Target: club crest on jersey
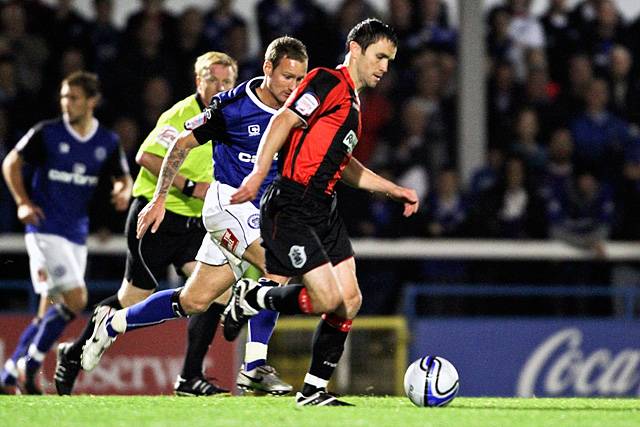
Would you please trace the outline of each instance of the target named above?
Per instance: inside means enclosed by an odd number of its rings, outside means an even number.
[[[254,229],[258,229],[260,226],[260,215],[257,213],[250,215],[248,219],[247,220],[248,226]]]
[[[59,152],[63,154],[65,154],[69,153],[70,149],[70,145],[69,144],[65,142],[61,142],[59,145]]]
[[[107,152],[106,148],[102,147],[97,147],[94,152],[94,158],[95,156],[96,160],[101,161],[105,160],[107,156]]]
[[[230,229],[227,229],[223,235],[220,241],[220,244],[229,251],[233,253],[237,247],[239,243],[238,239],[233,233]]]
[[[248,126],[248,135],[251,136],[259,136],[260,134],[260,125],[258,124],[253,124]]]
[[[305,265],[307,261],[307,257],[304,246],[292,245],[288,255],[291,261],[292,265],[296,268],[300,268]]]
[[[305,93],[295,102],[294,107],[296,111],[304,117],[308,117],[318,108],[319,104],[318,100],[313,93],[309,92]]]
[[[55,266],[52,271],[52,275],[56,278],[60,278],[64,276],[66,272],[66,269],[64,265],[57,265],[59,266]]]
[[[347,148],[348,153],[351,153],[357,144],[358,143],[358,139],[355,132],[351,129],[348,134],[345,137],[342,142]]]

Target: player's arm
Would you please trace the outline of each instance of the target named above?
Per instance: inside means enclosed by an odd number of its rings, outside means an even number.
[[[5,158],[2,164],[2,170],[4,178],[17,206],[17,215],[20,221],[25,224],[31,224],[38,225],[41,219],[46,218],[41,208],[32,202],[27,192],[25,187],[22,173],[24,161],[18,152],[14,147]]]
[[[342,181],[353,187],[373,192],[384,193],[394,200],[404,204],[404,216],[407,217],[412,215],[417,212],[419,206],[419,202],[416,191],[413,189],[402,187],[384,178],[367,168],[353,156],[342,173]]]
[[[208,189],[210,185],[208,182],[196,182],[189,179],[178,173],[173,180],[173,186],[185,194],[194,197],[204,200]],[[157,177],[159,176],[164,157],[145,151],[140,150],[136,156],[136,162]]]
[[[176,139],[170,147],[169,150],[162,163],[155,192],[153,198],[138,215],[137,230],[137,238],[141,238],[149,227],[151,227],[151,232],[155,233],[163,220],[165,212],[165,203],[168,192],[180,168],[191,149],[200,145],[191,131],[183,131]]]
[[[256,162],[252,171],[243,181],[242,185],[238,189],[231,197],[230,202],[234,204],[255,200],[261,185],[271,168],[275,154],[280,150],[286,141],[292,128],[303,126],[304,123],[299,116],[287,108],[282,108],[272,117],[258,148]]]

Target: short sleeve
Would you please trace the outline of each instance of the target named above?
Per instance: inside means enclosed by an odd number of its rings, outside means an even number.
[[[288,108],[302,119],[306,126],[310,126],[322,112],[329,110],[334,107],[334,103],[340,101],[329,96],[332,90],[339,85],[340,81],[338,77],[323,69],[316,69],[307,75],[295,92],[290,96],[285,105]]]
[[[17,143],[15,148],[23,160],[32,165],[40,165],[44,163],[46,155],[42,126],[43,125],[39,124],[30,129]]]
[[[202,145],[210,141],[214,141],[221,138],[226,130],[226,125],[222,110],[222,101],[216,96],[214,96],[209,106],[205,108],[203,112],[192,118],[186,121],[184,126],[186,130],[191,130],[198,143]]]
[[[117,148],[111,152],[111,156],[107,160],[104,166],[103,172],[107,175],[116,178],[124,176],[130,174],[129,168],[124,151],[121,146],[119,142],[118,143]]]

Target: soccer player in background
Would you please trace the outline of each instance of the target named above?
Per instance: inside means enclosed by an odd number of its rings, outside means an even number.
[[[94,111],[100,100],[99,80],[94,73],[76,72],[63,79],[60,90],[60,102],[62,118],[41,122],[32,127],[3,161],[3,174],[16,203],[18,219],[26,225],[25,243],[29,257],[31,279],[36,293],[40,295],[40,303],[37,315],[22,333],[15,351],[5,364],[0,376],[1,386],[18,386],[23,394],[43,394],[36,380],[36,375],[47,353],[64,329],[87,305],[87,292],[84,279],[87,255],[86,241],[89,229],[88,206],[101,176],[108,177],[113,181],[112,202],[117,210],[122,211],[128,207],[131,189],[131,178],[117,135],[101,125],[94,116]],[[32,167],[34,172],[31,182],[25,184],[22,173],[26,162]]]
[[[180,275],[187,277],[193,273],[196,263],[195,259],[206,232],[201,218],[204,198],[213,177],[211,144],[205,144],[191,151],[180,168],[166,197],[167,219],[156,233],[148,235],[144,240],[136,239],[137,216],[153,196],[163,159],[175,138],[183,131],[185,121],[201,113],[213,96],[234,87],[238,73],[237,62],[228,55],[218,52],[208,52],[197,58],[194,67],[196,93],[180,101],[160,116],[155,127],[146,138],[137,153],[136,161],[142,166],[133,186],[134,199],[129,210],[125,234],[127,238],[127,258],[124,278],[119,291],[98,304],[95,312],[82,333],[73,344],[64,343],[59,345],[55,382],[59,394],[70,394],[80,369],[82,348],[93,332],[96,317],[140,302],[153,293],[157,286],[156,278],[172,264]],[[229,297],[227,293],[221,296],[203,313],[190,317],[188,325],[187,348],[182,370],[173,387],[178,396],[208,396],[228,392],[208,380],[203,374],[203,362],[218,326],[220,316]],[[262,335],[271,334],[276,318],[265,311],[251,326]],[[262,391],[289,392],[292,386],[282,382],[272,371],[270,380],[258,385]],[[260,273],[254,268],[246,273],[254,277]],[[247,347],[256,346],[249,336]],[[263,369],[274,371],[265,362]]]
[[[234,287],[234,292],[224,316],[225,338],[232,339],[238,335],[246,320],[264,308],[288,314],[323,314],[314,336],[311,366],[305,377],[303,388],[296,396],[296,405],[339,406],[350,405],[327,392],[327,386],[344,350],[344,344],[362,301],[351,244],[344,223],[336,212],[335,185],[338,179],[353,187],[384,194],[404,205],[404,215],[408,217],[417,211],[419,203],[415,190],[401,187],[365,168],[352,154],[361,132],[359,91],[367,87],[375,87],[386,72],[397,51],[397,37],[392,28],[376,19],[367,19],[351,29],[346,42],[347,53],[343,64],[336,69],[319,68],[312,70],[278,113],[272,119],[261,143],[254,169],[231,198],[232,205],[256,199],[270,170],[272,157],[284,146],[281,176],[270,185],[263,197],[261,208],[261,231],[266,252],[266,270],[282,284],[290,277],[302,276],[302,283],[278,287],[266,281],[240,280]]]
[[[158,292],[140,303],[114,313],[103,312],[97,316],[95,332],[83,350],[82,361],[84,369],[90,369],[97,364],[104,351],[109,347],[119,333],[202,312],[240,277],[250,263],[264,271],[265,260],[259,232],[259,213],[257,201],[238,205],[229,205],[229,197],[252,169],[260,139],[271,118],[300,83],[306,74],[308,59],[305,46],[299,40],[289,37],[281,37],[271,42],[266,51],[263,66],[264,76],[255,78],[241,84],[234,89],[214,96],[204,112],[187,121],[184,131],[176,139],[164,160],[153,199],[138,215],[137,237],[143,239],[160,231],[168,201],[167,195],[180,166],[191,151],[210,141],[214,143],[213,155],[215,183],[209,187],[203,207],[203,222],[208,232],[196,257],[198,264],[183,288]],[[274,378],[272,370],[265,370],[266,346],[271,334],[257,331],[250,324],[249,333],[253,345],[247,347],[244,367],[238,376],[237,383],[240,388],[254,388],[271,384]],[[272,157],[268,181],[276,177],[277,161]],[[268,309],[261,316],[270,316],[274,323],[278,315]],[[284,390],[281,384],[274,384],[271,393]],[[144,234],[150,225],[151,233]]]

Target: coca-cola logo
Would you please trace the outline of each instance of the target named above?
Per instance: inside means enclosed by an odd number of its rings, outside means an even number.
[[[624,348],[616,354],[606,348],[599,348],[587,354],[582,348],[583,334],[578,328],[565,328],[551,335],[536,348],[526,362],[520,373],[517,385],[516,394],[521,397],[531,397],[538,393],[549,396],[569,394],[579,396],[600,395],[640,395],[640,349]]]

